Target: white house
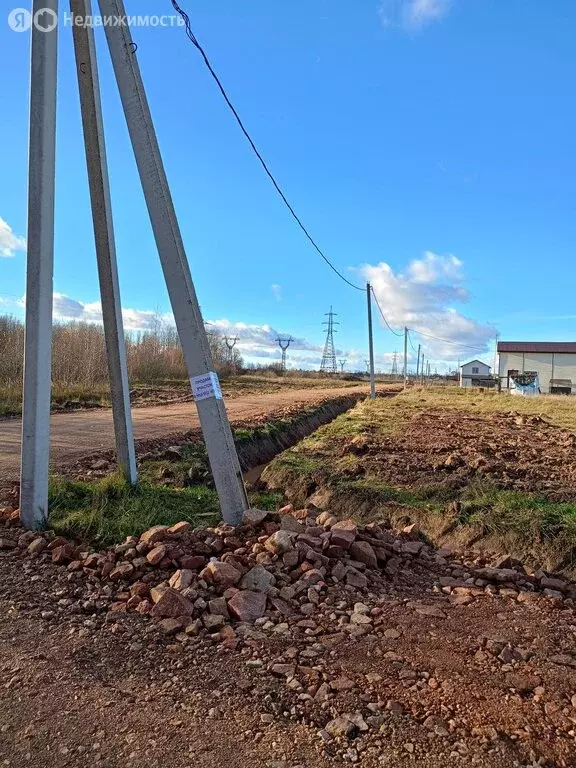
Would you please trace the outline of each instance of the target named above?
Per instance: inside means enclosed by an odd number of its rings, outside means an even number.
[[[491,377],[491,367],[482,361],[475,359],[460,366],[460,387],[488,386],[493,386],[494,383]]]
[[[513,390],[515,377],[523,374],[537,378],[539,389],[542,393],[561,394],[576,394],[576,342],[510,342],[500,341],[497,348],[499,357],[499,376],[502,390]]]

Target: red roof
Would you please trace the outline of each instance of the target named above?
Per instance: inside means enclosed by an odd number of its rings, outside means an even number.
[[[576,342],[521,342],[511,341],[513,342],[501,341],[497,345],[498,352],[540,353],[555,353],[576,354]]]

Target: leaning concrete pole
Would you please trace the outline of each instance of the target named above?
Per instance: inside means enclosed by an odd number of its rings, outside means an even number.
[[[51,373],[52,314],[54,238],[54,212],[57,65],[57,26],[48,32],[31,25],[31,68],[27,244],[26,279],[25,342],[21,463],[20,513],[23,527],[36,529],[44,527],[48,514],[48,486]],[[47,15],[39,13],[45,8],[57,19],[58,0],[33,0],[32,14],[44,19]]]
[[[239,463],[210,350],[161,156],[129,27],[125,25],[107,25],[105,29],[109,49],[147,206],[188,371],[224,520],[235,525],[241,521],[243,512],[249,507]],[[126,15],[122,0],[98,0],[102,16],[122,18]]]
[[[125,341],[122,317],[111,204],[94,34],[92,25],[73,24],[73,32],[91,202],[100,288],[116,445],[117,462],[130,483],[134,484],[137,479],[136,463],[131,416]],[[71,14],[78,19],[92,19],[91,0],[70,0]]]

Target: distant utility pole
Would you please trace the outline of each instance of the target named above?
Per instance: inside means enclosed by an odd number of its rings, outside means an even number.
[[[493,374],[499,381],[499,370],[498,347],[498,343],[500,335],[497,331],[495,338],[495,344],[494,359]]]
[[[326,331],[326,339],[320,368],[320,372],[327,373],[337,373],[336,356],[333,335],[335,331],[334,326],[340,324],[332,319],[337,315],[332,310],[331,306],[329,313],[325,313],[329,319],[321,324],[327,326]]]
[[[407,365],[408,355],[408,329],[406,326],[404,329],[404,362],[403,369],[404,387],[406,388],[408,381],[408,369]]]
[[[341,373],[345,372],[344,371],[344,368],[346,364],[346,359],[342,360],[339,360],[339,362],[341,369]]]
[[[421,344],[419,344],[418,347],[417,361],[416,372],[416,378],[417,380],[419,376],[420,356],[421,348]]]
[[[375,382],[374,361],[373,338],[372,315],[371,290],[371,286],[368,282],[366,286],[367,294],[368,328],[369,344],[369,363],[370,385],[370,399],[375,399]]]
[[[428,360],[427,365],[427,377],[430,377],[431,368],[430,363]]]
[[[392,376],[397,376],[398,374],[398,370],[397,359],[398,355],[397,351],[394,351],[392,364],[391,373]]]
[[[293,340],[291,336],[287,338],[288,339],[279,337],[276,340],[280,347],[282,351],[281,369],[284,373],[286,370],[286,365],[287,349],[289,348],[290,344]]]
[[[233,350],[236,344],[239,340],[239,337],[231,337],[225,336],[224,339],[228,351],[227,354],[227,362],[231,367],[233,364]]]
[[[421,370],[421,381],[422,385],[424,385],[425,375],[425,357],[423,352],[422,351]]]

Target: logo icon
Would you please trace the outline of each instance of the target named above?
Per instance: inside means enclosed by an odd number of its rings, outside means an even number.
[[[20,32],[25,32],[29,30],[32,24],[32,15],[28,9],[22,8],[14,8],[8,15],[8,25],[13,31]]]
[[[50,8],[42,8],[38,10],[32,15],[29,10],[22,8],[14,8],[8,15],[8,25],[13,31],[20,32],[26,32],[34,25],[38,31],[49,33],[55,29],[58,23],[58,17],[56,12]]]
[[[58,23],[58,17],[56,12],[48,7],[37,11],[34,15],[33,23],[38,30],[44,32],[50,32],[54,30]]]

